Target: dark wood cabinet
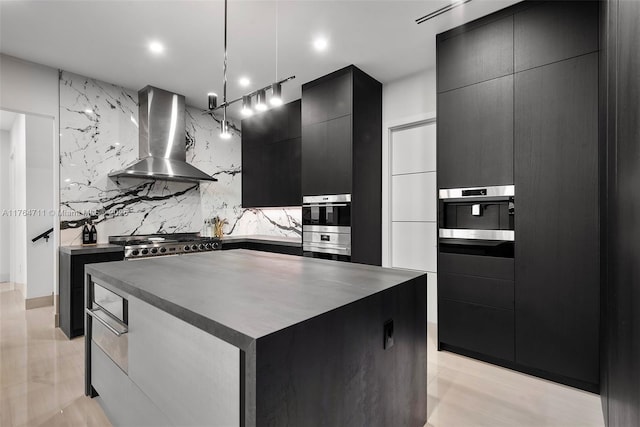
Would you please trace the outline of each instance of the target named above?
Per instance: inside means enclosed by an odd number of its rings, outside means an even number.
[[[598,384],[599,308],[599,223],[598,202],[599,198],[598,163],[598,54],[594,53],[516,74],[515,147],[517,209],[515,227],[517,241],[515,246],[516,298],[516,354],[518,363],[593,384]]]
[[[451,254],[444,245],[438,255],[439,348],[448,349],[591,391],[599,391],[600,302],[600,233],[598,77],[599,15],[597,2],[586,1],[523,2],[437,36],[438,80],[438,189],[515,184],[515,247],[513,258]],[[516,53],[508,56],[507,45]],[[501,37],[511,37],[510,45]]]
[[[92,248],[77,248],[69,252],[62,247],[59,258],[59,326],[68,338],[72,338],[84,335],[84,312],[85,302],[84,298],[85,282],[84,268],[86,264],[113,261],[119,261],[124,259],[124,251],[120,248],[116,248],[109,252],[98,252],[92,253]]]
[[[513,16],[509,16],[496,20],[491,20],[468,31],[447,33],[438,37],[437,64],[438,92],[442,92],[481,82],[513,73]]]
[[[352,174],[351,115],[305,126],[303,130],[304,138],[302,145],[302,171],[303,195],[336,194],[352,194]]]
[[[264,242],[252,241],[223,242],[222,246],[222,250],[246,249],[259,251],[301,256],[303,255],[302,246],[293,246],[285,244],[279,244],[275,242]]]
[[[460,350],[477,353],[508,362],[514,359],[514,311],[446,299],[440,299],[439,304],[439,340],[443,349]]]
[[[317,195],[352,194],[351,222],[352,252],[351,258],[353,262],[381,265],[382,159],[382,85],[357,67],[350,66],[303,85],[302,94],[302,196]]]
[[[438,188],[454,188],[480,186],[507,185],[513,184],[513,75],[499,78],[439,94],[438,99]]]
[[[257,115],[253,117],[242,120],[242,207],[265,207],[300,206],[301,200],[301,101],[297,100]]]
[[[346,70],[341,70],[324,77],[305,84],[303,89],[302,122],[305,124],[317,123],[352,114],[353,103],[352,98],[353,91],[352,76],[350,72],[343,72]]]
[[[438,279],[440,286],[440,290],[439,295],[445,299],[454,300],[510,310],[514,311],[514,281],[491,278],[471,276],[440,272]]]
[[[547,1],[516,14],[514,19],[514,33],[515,71],[517,72],[577,56],[597,51],[599,49],[598,34],[594,29],[598,27],[599,13],[599,5],[597,1]]]
[[[640,105],[638,101],[640,94],[640,32],[638,26],[640,15],[640,1],[608,0],[603,2],[603,56],[601,77],[604,131],[602,135],[603,149],[606,154],[605,207],[604,212],[606,220],[603,225],[604,252],[607,266],[604,276],[603,297],[603,347],[601,369],[601,393],[606,425],[610,427],[640,426],[640,303],[640,239],[640,194],[637,190],[640,167]]]

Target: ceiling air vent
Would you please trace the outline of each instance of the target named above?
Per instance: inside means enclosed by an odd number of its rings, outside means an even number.
[[[428,14],[416,19],[416,23],[419,24],[423,23],[429,20],[449,11],[455,8],[471,1],[472,0],[454,0],[449,4]]]

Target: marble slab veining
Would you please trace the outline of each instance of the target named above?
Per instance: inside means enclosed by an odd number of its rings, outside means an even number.
[[[81,227],[90,217],[96,225],[100,243],[106,243],[110,235],[148,234],[202,231],[203,219],[218,216],[227,220],[224,230],[227,235],[262,234],[293,237],[302,235],[300,207],[277,209],[244,209],[241,205],[241,149],[240,134],[235,130],[230,140],[219,138],[220,126],[217,120],[195,108],[187,107],[185,140],[187,161],[217,178],[219,182],[199,184],[122,178],[115,181],[108,177],[109,172],[123,168],[138,159],[138,100],[136,91],[63,71],[60,80],[60,134],[61,241],[64,246],[81,243]]]

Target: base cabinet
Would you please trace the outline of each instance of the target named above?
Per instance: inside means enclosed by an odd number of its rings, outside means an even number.
[[[292,246],[266,242],[244,241],[240,242],[222,243],[222,250],[244,249],[268,252],[303,256],[303,251],[301,246]]]
[[[124,259],[124,251],[120,250],[116,252],[77,254],[69,254],[61,250],[59,260],[60,265],[59,270],[59,316],[60,328],[68,338],[72,338],[84,335],[85,331],[84,318],[84,293],[85,281],[84,268],[85,264],[114,261],[119,261]]]
[[[145,426],[154,427],[171,425],[168,418],[161,411],[142,391],[93,341],[91,347],[91,361],[92,383],[94,388],[99,395],[98,399],[107,416],[114,426]]]
[[[439,309],[442,313],[439,319],[442,324],[439,328],[439,340],[447,346],[452,346],[483,354],[506,361],[514,362],[514,311],[457,301],[442,299],[439,302]]]
[[[516,320],[516,347],[517,363],[594,384],[599,382],[600,271],[598,142],[598,52],[521,72],[516,78],[516,115],[515,142],[517,210],[515,226]]]
[[[120,337],[128,339],[128,347],[126,352],[127,368],[126,372],[98,346],[95,335],[90,335],[90,385],[98,396],[99,402],[114,425],[121,426],[209,426],[218,427],[241,426],[241,404],[240,397],[241,387],[240,350],[233,346],[161,310],[128,295],[128,332]]]
[[[601,241],[601,161],[599,141],[599,80],[600,69],[598,1],[524,1],[497,13],[438,35],[438,187],[480,187],[499,184],[515,184],[513,215],[515,240],[513,254],[508,262],[493,256],[475,257],[446,253],[447,245],[440,245],[438,265],[439,323],[439,346],[593,392],[599,392]],[[503,44],[488,42],[499,35],[511,39],[512,53],[502,74],[473,79],[462,70],[452,72],[480,54],[487,61],[496,59]],[[477,46],[472,56],[464,57],[461,40],[466,40],[465,46]],[[451,76],[461,77],[455,85]]]
[[[161,310],[135,298],[129,298],[129,378],[157,405],[161,408],[173,425],[180,426],[240,426],[240,350],[233,346]]]

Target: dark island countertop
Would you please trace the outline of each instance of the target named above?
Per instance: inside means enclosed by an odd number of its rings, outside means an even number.
[[[120,245],[110,244],[95,244],[93,245],[82,245],[64,246],[60,246],[59,251],[71,255],[82,255],[99,253],[116,252],[124,252],[124,247]]]
[[[171,257],[161,257],[142,260],[90,264],[85,267],[85,272],[117,292],[133,296],[167,312],[242,349],[246,348],[257,339],[427,274],[416,271],[392,269],[365,265],[238,249],[233,251],[218,251]]]

